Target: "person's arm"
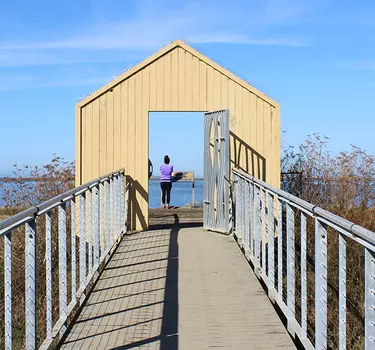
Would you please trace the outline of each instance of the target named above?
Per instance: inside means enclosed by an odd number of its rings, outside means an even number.
[[[171,167],[171,176],[173,177],[174,176],[174,172],[173,165]]]

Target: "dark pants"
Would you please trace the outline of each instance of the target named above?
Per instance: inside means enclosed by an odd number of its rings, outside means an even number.
[[[170,182],[161,182],[162,196],[162,203],[164,206],[166,197],[167,197],[167,203],[169,206],[170,202],[170,195],[172,187],[172,183]]]

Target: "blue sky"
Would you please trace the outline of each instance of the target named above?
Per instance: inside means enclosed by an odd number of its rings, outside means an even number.
[[[204,112],[189,113],[181,112],[177,113],[151,112],[149,115],[149,156],[154,168],[153,175],[157,176],[161,175],[159,169],[164,159],[165,154],[169,156],[174,167],[174,171],[194,171],[196,177],[203,177],[203,165],[204,155],[203,151],[204,143]]]
[[[77,100],[122,73],[129,65],[137,63],[174,39],[182,39],[212,59],[223,65],[281,103],[282,129],[287,131],[284,143],[297,145],[313,132],[321,132],[330,137],[330,149],[335,152],[345,149],[352,143],[375,155],[374,131],[375,109],[372,102],[375,95],[375,2],[371,0],[352,1],[344,0],[225,0],[177,1],[169,0],[103,1],[91,0],[39,1],[3,1],[0,10],[0,125],[1,129],[0,148],[0,173],[8,172],[15,163],[40,164],[46,162],[56,153],[68,159],[74,159],[74,106]]]

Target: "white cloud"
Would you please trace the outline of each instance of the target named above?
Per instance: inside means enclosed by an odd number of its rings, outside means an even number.
[[[42,76],[32,75],[2,75],[0,78],[0,91],[7,91],[24,90],[42,88],[66,87],[79,86],[84,86],[94,88],[106,83],[111,79],[108,77],[97,77],[79,78],[75,78],[73,75],[64,79],[53,80],[49,80],[45,81]]]
[[[240,36],[230,35],[230,36],[223,34],[224,35],[216,34],[218,35],[188,37],[187,40],[195,44],[225,43],[230,44],[236,44],[258,46],[283,46],[300,47],[304,47],[310,44],[304,40],[296,38],[277,38],[265,39],[257,38],[259,39],[254,39],[239,35]]]
[[[346,62],[341,64],[342,67],[344,68],[362,70],[375,70],[375,60],[370,60],[372,59],[368,60],[362,60],[350,62]]]
[[[180,39],[195,43],[227,43],[251,45],[305,46],[309,44],[303,38],[292,35],[281,37],[278,33],[278,26],[300,17],[311,9],[306,0],[269,0],[265,2],[248,1],[244,3],[245,8],[236,6],[232,2],[226,1],[218,2],[208,1],[190,4],[173,10],[166,6],[154,6],[148,7],[141,1],[138,13],[129,20],[104,20],[100,23],[92,23],[73,37],[62,37],[47,41],[37,41],[30,39],[26,41],[12,41],[0,42],[0,66],[7,66],[37,64],[67,64],[85,62],[88,58],[92,60],[92,54],[86,52],[76,57],[72,57],[70,51],[83,50],[96,50],[100,51],[115,50],[124,50],[132,52],[138,52],[157,49],[161,44],[165,44],[175,39]],[[103,62],[107,58],[100,57]]]

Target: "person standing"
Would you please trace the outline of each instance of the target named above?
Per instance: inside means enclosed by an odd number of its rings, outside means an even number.
[[[170,196],[172,187],[173,165],[170,165],[170,159],[168,155],[167,154],[164,158],[164,164],[160,166],[160,174],[161,172],[160,181],[162,193],[162,205],[164,209],[166,208],[170,209]]]

